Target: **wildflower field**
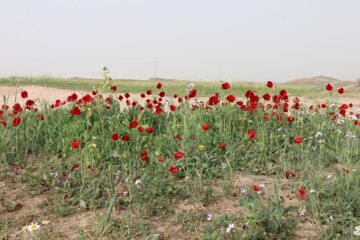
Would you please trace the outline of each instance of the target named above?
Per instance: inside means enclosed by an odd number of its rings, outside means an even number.
[[[329,84],[322,86],[329,98],[319,103],[306,103],[269,80],[262,88],[244,89],[240,96],[238,88],[235,95],[232,83],[213,83],[214,93],[198,95],[202,90],[193,84],[182,85],[187,94],[178,95],[173,88],[170,95],[166,88],[172,88],[172,82],[156,83],[149,89],[142,89],[140,93],[123,93],[121,82],[114,82],[104,68],[104,80],[84,95],[75,93],[47,104],[34,99],[24,86],[17,96],[16,103],[9,105],[5,102],[0,111],[0,239],[212,239],[360,239],[360,148],[359,141],[360,113],[353,103],[338,104],[335,100],[345,96],[349,89]]]

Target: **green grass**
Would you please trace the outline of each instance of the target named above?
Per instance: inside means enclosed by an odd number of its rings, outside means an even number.
[[[35,194],[48,194],[48,203],[42,207],[53,221],[86,211],[96,212],[96,218],[86,231],[78,229],[80,239],[92,238],[129,239],[292,239],[298,230],[307,237],[307,233],[297,228],[302,223],[310,223],[318,239],[354,239],[354,227],[360,224],[360,189],[359,160],[360,154],[359,127],[346,117],[342,126],[330,117],[340,109],[328,106],[315,112],[303,105],[300,110],[290,109],[289,113],[284,113],[283,108],[242,110],[237,105],[228,103],[210,108],[203,107],[193,110],[186,103],[180,104],[174,112],[163,112],[160,116],[148,109],[141,111],[138,107],[121,109],[115,97],[110,109],[105,109],[108,104],[100,99],[84,105],[73,102],[54,110],[44,105],[39,112],[29,111],[18,114],[22,119],[19,126],[12,127],[13,118],[7,112],[2,116],[9,126],[0,126],[0,175],[9,183],[25,183]],[[2,214],[0,220],[4,227],[0,228],[0,236],[4,236],[32,222],[40,222],[44,216],[38,215],[27,218],[7,218]],[[222,98],[229,93],[247,89],[243,83],[231,84],[231,90],[222,91],[218,83],[194,83],[199,91],[211,95],[217,90]],[[142,81],[135,87],[132,81],[113,81],[121,88],[128,85],[127,91],[133,92],[137,89],[142,92],[149,88],[157,92],[153,82]],[[60,239],[66,237],[65,233],[59,233],[56,226],[44,227],[36,233],[39,239]],[[39,80],[33,80],[40,85],[70,87],[71,80]],[[261,95],[267,91],[276,95],[276,89],[265,89],[255,83],[252,87]],[[165,82],[164,87],[167,92],[176,91],[183,82],[172,84]],[[144,133],[128,126],[135,119],[145,128]],[[81,108],[81,114],[73,116],[68,111],[77,105]],[[252,185],[265,183],[265,189],[260,192],[254,191]],[[297,199],[299,188],[305,188],[306,194],[305,199]],[[90,81],[81,80],[76,87],[90,87]],[[71,144],[76,140],[81,142],[80,148],[72,149]],[[251,140],[248,134],[249,129],[256,131],[256,137]],[[177,160],[173,157],[176,152],[184,152],[184,156]],[[285,121],[288,114],[297,118],[294,122]],[[293,139],[300,135],[304,142],[296,144]],[[15,165],[24,170],[18,174],[13,174]],[[148,161],[143,161],[143,149],[147,150]],[[3,205],[17,199],[0,199]],[[117,131],[121,137],[115,141],[111,137]],[[121,141],[123,135],[130,136],[130,142]],[[173,174],[168,170],[175,166],[179,171]],[[284,178],[284,172],[291,172],[291,178]],[[201,127],[206,123],[211,127],[206,131]],[[40,113],[45,115],[44,122],[38,119]],[[306,210],[305,216],[299,216],[298,211]],[[264,121],[264,114],[269,114],[269,121]],[[214,216],[211,220],[206,219],[209,212]],[[226,143],[226,148],[219,148],[220,143]],[[273,112],[285,119],[281,122]],[[145,130],[150,127],[154,130],[150,134]],[[37,85],[26,79],[25,84]],[[167,160],[161,163],[158,157],[163,157]],[[299,86],[288,86],[294,91]],[[310,189],[315,189],[316,193],[310,193]],[[226,231],[234,223],[234,228]],[[306,87],[296,91],[305,91]]]

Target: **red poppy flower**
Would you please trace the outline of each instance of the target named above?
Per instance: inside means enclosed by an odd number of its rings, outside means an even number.
[[[27,100],[25,104],[26,106],[30,106],[29,107],[34,105],[35,103],[35,101],[31,100]]]
[[[288,116],[287,119],[288,122],[292,122],[295,121],[295,117],[291,116]]]
[[[79,107],[74,107],[70,112],[71,115],[77,115],[81,114],[81,109],[80,111]]]
[[[151,95],[152,93],[152,91],[151,90],[147,90],[146,93],[147,95]]]
[[[23,110],[20,104],[19,103],[15,103],[17,104],[14,104],[13,109],[14,114],[16,114],[22,112]]]
[[[176,110],[176,106],[174,105],[170,105],[170,109],[171,111],[175,111]]]
[[[158,83],[156,87],[157,89],[161,89],[162,88],[162,84],[160,83]]]
[[[221,143],[217,146],[219,147],[217,148],[226,149],[227,145],[226,143]]]
[[[123,96],[121,95],[119,95],[118,98],[121,102],[123,100]]]
[[[296,194],[296,198],[304,200],[306,197],[306,193],[305,188],[301,187],[303,188],[299,188]]]
[[[266,112],[263,117],[265,119],[263,120],[267,122],[268,120],[269,122],[269,116]]]
[[[146,149],[143,149],[140,155],[141,156],[141,160],[144,161],[149,161],[150,158],[149,157]]]
[[[269,101],[271,98],[270,94],[268,93],[265,94],[261,97],[265,100]]]
[[[73,93],[73,94],[67,97],[67,101],[69,102],[73,102],[77,100],[78,98],[77,94],[75,93]]]
[[[159,93],[160,98],[161,97],[165,97],[166,93],[163,91]]]
[[[333,86],[331,84],[327,84],[326,86],[326,90],[331,91],[333,90]]]
[[[16,117],[18,118],[14,118],[12,124],[12,126],[17,127],[19,126],[17,125],[19,125],[21,121],[21,117]]]
[[[110,96],[104,99],[106,100],[103,100],[107,103],[112,104],[113,100],[111,96]]]
[[[232,102],[234,102],[236,98],[235,97],[234,95],[229,95],[226,97],[227,101]]]
[[[282,89],[279,93],[282,100],[283,98],[283,100],[287,98],[287,91],[284,89]]]
[[[78,163],[74,163],[71,169],[71,171],[73,171],[79,169],[80,169],[80,164]]]
[[[123,141],[128,142],[130,141],[130,137],[127,135],[123,135],[122,138]]]
[[[190,91],[188,96],[189,98],[193,98],[196,97],[197,91],[198,90],[194,89]]]
[[[288,179],[297,177],[296,173],[292,171],[285,171],[284,174],[285,178]]]
[[[112,90],[115,92],[117,90],[117,86],[115,85],[111,87],[111,91]]]
[[[144,127],[140,126],[139,128],[138,126],[138,131],[141,132],[145,131],[144,130]]]
[[[155,111],[155,112],[157,115],[161,115],[162,111],[162,108],[158,107],[157,107]]]
[[[222,89],[225,90],[230,89],[230,84],[227,82],[223,83],[222,84]]]
[[[206,131],[208,130],[210,126],[208,124],[204,124],[203,126],[202,124],[202,129]]]
[[[138,126],[139,122],[137,120],[135,120],[131,122],[130,121],[129,128],[136,128]]]
[[[339,113],[340,113],[340,116],[341,114],[344,118],[346,115],[346,109],[341,109]]]
[[[113,134],[111,138],[113,139],[111,140],[117,141],[119,137],[119,133],[117,132]]]
[[[220,98],[216,95],[212,96],[211,96],[208,101],[209,105],[212,106],[216,105],[220,102]]]
[[[179,170],[178,169],[177,167],[170,167],[169,170],[172,174],[177,174]]]
[[[178,133],[175,137],[175,139],[179,141],[182,140],[182,136],[179,134]]]
[[[82,97],[82,100],[87,103],[89,103],[93,101],[93,97],[89,94],[86,94],[86,95]]]
[[[256,131],[254,131],[250,129],[249,128],[247,135],[248,133],[248,137],[251,139],[257,138],[256,137]]]
[[[7,126],[7,122],[5,120],[1,120],[0,118],[0,125]]]
[[[45,117],[44,114],[40,114],[39,113],[38,118],[43,121]]]
[[[252,189],[253,187],[253,190],[257,192],[263,190],[263,187],[259,186],[260,185],[253,184]]]
[[[275,103],[279,103],[281,99],[279,99],[281,98],[276,95],[274,95],[273,98],[273,102]]]
[[[267,81],[266,87],[267,85],[268,88],[272,88],[273,86],[273,82],[271,81]]]
[[[173,156],[175,160],[177,160],[183,158],[185,154],[184,152],[178,151],[180,152],[176,152]]]
[[[338,93],[341,94],[343,94],[345,91],[346,90],[342,87],[338,89]]]
[[[151,127],[149,127],[146,129],[147,133],[152,133],[153,132],[153,128]]]
[[[298,136],[294,138],[294,143],[297,144],[301,143],[303,140],[303,138],[299,136]]]
[[[21,93],[21,97],[24,99],[28,98],[28,92],[26,91],[22,91]]]
[[[80,147],[81,143],[80,141],[74,141],[71,143],[71,147],[74,149],[78,149]]]
[[[167,160],[163,157],[159,157],[159,162],[165,162]]]

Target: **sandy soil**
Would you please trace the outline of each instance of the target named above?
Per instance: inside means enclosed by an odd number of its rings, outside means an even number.
[[[36,86],[25,86],[17,88],[18,87],[11,87],[3,86],[1,87],[0,88],[0,96],[5,96],[7,100],[7,105],[11,105],[18,101],[19,102],[23,101],[20,96],[20,92],[24,90],[26,90],[29,94],[29,99],[37,99],[42,102],[45,101],[52,103],[56,101],[58,99],[62,100],[67,98],[70,95],[76,91],[71,90],[59,89],[46,87]],[[85,92],[78,91],[77,94],[81,95],[85,94]],[[4,99],[1,99],[0,101],[1,105],[4,101]]]

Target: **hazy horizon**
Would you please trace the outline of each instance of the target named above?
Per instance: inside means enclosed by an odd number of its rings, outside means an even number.
[[[360,1],[311,0],[295,1],[278,0],[232,1],[208,0],[188,1],[142,0],[122,1],[108,0],[104,1],[36,0],[32,1],[18,0],[8,1],[0,0],[0,27],[1,31],[0,46],[0,76],[32,76],[46,75],[68,78],[72,77],[99,78],[103,66],[107,66],[114,79],[148,79],[152,77],[201,81],[225,80],[230,81],[262,81],[271,80],[279,82],[301,78],[323,75],[342,80],[355,80],[360,78],[360,30],[358,26],[360,21]],[[156,58],[156,69],[155,74],[154,63]]]

